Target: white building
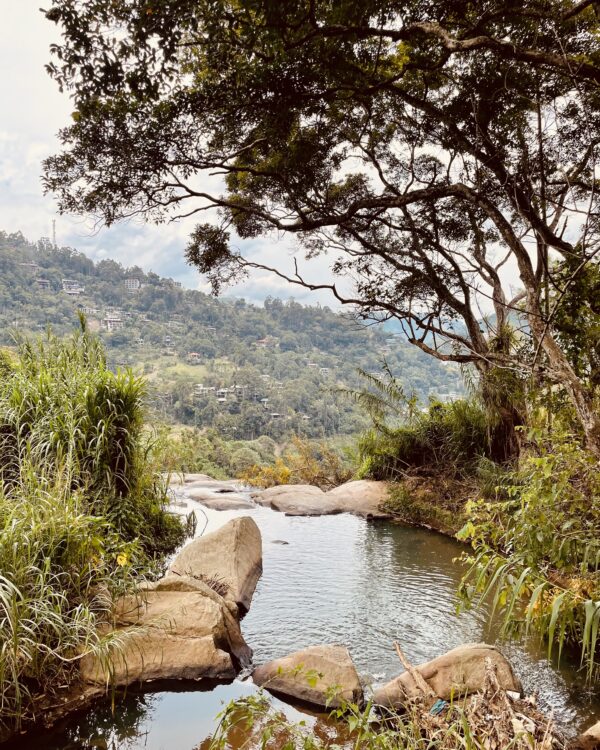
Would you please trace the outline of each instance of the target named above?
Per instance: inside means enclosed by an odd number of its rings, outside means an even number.
[[[106,315],[101,321],[101,327],[105,330],[109,332],[117,331],[122,329],[124,325],[124,321],[119,317],[112,315]]]
[[[125,285],[126,289],[130,292],[134,292],[138,291],[141,287],[141,281],[137,278],[127,278],[125,281]]]
[[[81,294],[85,291],[85,287],[83,287],[77,280],[62,279],[62,288],[64,292],[70,295],[77,296]]]

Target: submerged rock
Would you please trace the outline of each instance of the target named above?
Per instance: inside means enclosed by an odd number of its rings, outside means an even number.
[[[254,520],[247,516],[233,519],[216,531],[198,538],[191,542],[176,556],[169,569],[170,574],[189,577],[211,582],[223,587],[222,594],[225,599],[235,602],[244,611],[248,611],[258,581],[262,573],[262,542],[260,532]]]
[[[333,644],[311,647],[272,661],[255,669],[252,676],[256,684],[270,691],[312,704],[319,707],[337,707],[343,702],[362,703],[363,693],[359,678],[347,648],[341,645]]]
[[[311,485],[283,485],[252,493],[252,498],[256,503],[270,507],[287,515],[310,516],[328,515],[348,512],[365,518],[388,518],[389,514],[380,508],[388,496],[388,483],[371,480],[359,480],[346,483],[327,492]]]
[[[483,689],[486,672],[486,658],[490,659],[496,670],[496,674],[499,685],[505,690],[520,693],[522,689],[519,681],[514,674],[509,662],[494,646],[482,643],[462,645],[426,663],[416,667],[438,698],[449,700],[454,697],[463,696]],[[410,673],[406,671],[374,692],[374,703],[385,707],[400,708],[406,703],[407,698],[417,698],[422,694]]]
[[[83,658],[80,665],[81,678],[86,683],[123,685],[161,679],[216,679],[220,680],[233,679],[241,668],[249,664],[252,652],[243,639],[238,622],[221,598],[199,590],[188,591],[150,590],[137,597],[124,597],[117,605],[117,627],[113,634],[122,637],[122,646],[115,649],[109,665],[91,654]]]

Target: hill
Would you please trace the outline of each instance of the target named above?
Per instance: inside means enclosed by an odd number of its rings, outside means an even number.
[[[77,310],[83,310],[92,329],[97,331],[105,343],[111,366],[131,366],[145,373],[151,385],[151,405],[162,420],[217,429],[223,436],[249,440],[263,434],[278,439],[294,434],[317,437],[354,433],[364,426],[364,418],[350,400],[338,394],[339,388],[360,386],[358,370],[377,371],[384,356],[409,393],[413,391],[424,401],[432,394],[447,398],[460,388],[457,368],[445,366],[406,343],[399,334],[392,334],[381,326],[368,327],[328,308],[269,298],[261,308],[242,299],[217,299],[136,267],[125,268],[110,259],[95,263],[82,253],[67,247],[55,248],[47,238],[32,244],[21,234],[0,233],[0,344],[9,345],[16,336],[43,331],[49,325],[57,334],[65,334],[77,324]]]

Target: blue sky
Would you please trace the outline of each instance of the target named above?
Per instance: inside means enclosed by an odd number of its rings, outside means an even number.
[[[53,218],[57,220],[57,243],[77,248],[95,259],[110,257],[126,265],[135,265],[178,280],[188,287],[206,289],[206,283],[195,270],[186,265],[183,253],[193,221],[156,226],[133,221],[97,231],[89,219],[71,216],[58,216],[53,198],[42,194],[40,173],[42,159],[58,150],[57,131],[70,121],[71,106],[67,97],[61,94],[43,68],[49,57],[49,46],[56,38],[56,29],[39,12],[40,0],[0,0],[2,8],[2,23],[0,30],[0,229],[11,232],[20,230],[31,240],[51,235]],[[226,292],[258,302],[268,296],[293,297],[302,302],[335,305],[334,300],[326,293],[310,293],[265,273],[256,273],[244,284]],[[266,239],[246,245],[243,252],[286,271],[292,267],[293,247],[288,242]],[[330,277],[327,260],[314,262],[309,277],[319,282]]]

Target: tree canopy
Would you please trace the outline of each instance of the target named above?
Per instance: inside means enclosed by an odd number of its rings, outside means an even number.
[[[285,232],[296,236],[308,255],[331,254],[333,275],[352,279],[351,294],[332,283],[312,284],[299,268],[289,281],[314,288],[328,287],[340,301],[355,305],[365,317],[397,317],[413,344],[441,359],[475,364],[480,371],[534,372],[566,388],[591,449],[600,454],[600,420],[594,406],[594,386],[578,371],[555,329],[554,315],[577,274],[598,260],[598,198],[596,166],[599,131],[600,34],[597,3],[586,0],[463,1],[317,0],[130,0],[106,3],[100,0],[55,0],[46,17],[62,26],[63,42],[55,47],[50,72],[74,98],[73,123],[60,133],[65,150],[45,163],[45,186],[59,195],[61,210],[97,214],[108,223],[136,214],[158,221],[218,209],[219,222],[200,222],[190,239],[188,258],[209,276],[216,290],[256,265],[235,248],[235,239]],[[204,173],[221,176],[213,190]],[[523,352],[523,337],[533,339]],[[566,260],[573,272],[564,276]]]

